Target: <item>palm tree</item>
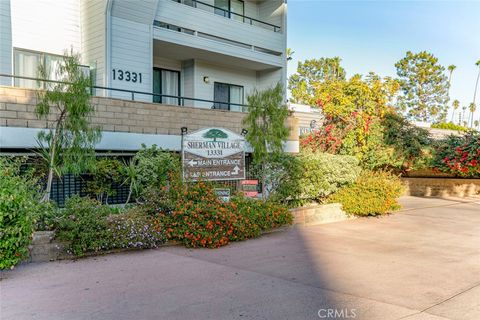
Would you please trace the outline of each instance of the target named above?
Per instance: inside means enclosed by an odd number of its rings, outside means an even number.
[[[289,61],[293,59],[293,54],[295,53],[291,48],[287,48],[286,51],[286,57],[287,61]]]
[[[479,120],[475,120],[474,123],[474,127],[478,130],[480,123],[480,121]]]
[[[480,60],[479,60],[474,64],[478,67],[479,71],[478,69],[478,74],[476,79],[475,90],[474,88],[473,104],[477,103],[476,102],[476,97],[478,86],[479,81],[480,77]]]
[[[449,73],[449,77],[448,82],[450,85],[452,76],[453,71],[457,68],[456,67],[455,65],[449,65],[447,69],[448,69]]]
[[[473,120],[474,114],[476,110],[476,106],[475,103],[471,103],[469,106],[470,114],[470,127],[474,126],[473,125]]]
[[[459,100],[454,100],[452,104],[453,108],[452,118],[452,122],[454,122],[455,113],[458,108],[460,107],[460,103]]]
[[[468,107],[464,106],[462,108],[461,120],[460,118],[460,124],[465,123],[465,112],[467,108]]]

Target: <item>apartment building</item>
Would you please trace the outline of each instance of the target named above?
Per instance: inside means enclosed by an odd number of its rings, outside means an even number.
[[[93,77],[95,86],[93,102],[98,110],[92,120],[102,126],[103,140],[98,146],[98,150],[137,150],[142,143],[154,144],[176,151],[180,146],[180,127],[188,127],[189,131],[210,126],[224,127],[240,133],[246,96],[255,89],[261,90],[278,84],[286,85],[286,0],[131,0],[1,0],[0,5],[0,107],[0,146],[2,150],[35,147],[35,136],[46,124],[34,117],[35,91],[40,83],[27,78],[38,78],[38,65],[44,62],[54,76],[55,66],[69,48],[80,53],[85,70]],[[299,150],[294,131],[285,149],[292,151]]]

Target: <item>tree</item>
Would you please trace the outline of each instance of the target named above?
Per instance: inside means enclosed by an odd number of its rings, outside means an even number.
[[[474,102],[470,103],[469,108],[470,113],[469,117],[470,121],[470,127],[474,126],[473,125],[473,122],[474,114],[476,110],[476,106]]]
[[[452,117],[452,122],[454,122],[455,113],[458,108],[459,110],[460,104],[459,100],[454,100],[452,104],[453,108]]]
[[[387,77],[382,78],[372,72],[365,77],[355,75],[347,80],[328,80],[319,85],[315,92],[316,103],[325,116],[323,127],[302,139],[301,145],[307,149],[336,154],[344,154],[356,156],[362,162],[368,158],[371,166],[377,166],[382,161],[379,156],[386,153],[381,153],[383,128],[381,119],[393,109],[393,100],[396,93],[400,89],[397,81]],[[389,160],[384,158],[385,162]]]
[[[224,132],[218,129],[211,129],[202,136],[205,138],[209,138],[213,139],[214,142],[216,142],[216,139],[221,138],[225,139],[228,138],[228,135]]]
[[[430,53],[424,51],[417,53],[413,53],[408,51],[405,57],[396,63],[397,74],[400,79],[403,96],[399,97],[398,103],[401,110],[407,112],[408,116],[414,120],[440,122],[444,121],[448,108],[447,104],[449,99],[448,93],[449,87],[448,79],[445,75],[445,68],[438,63],[438,59]]]
[[[449,65],[447,69],[448,69],[449,73],[448,83],[451,84],[451,80],[453,72],[457,67],[454,65]]]
[[[291,92],[293,102],[313,105],[315,101],[314,97],[316,88],[323,82],[327,80],[344,80],[346,75],[344,68],[340,66],[341,59],[338,56],[333,58],[324,58],[307,60],[298,63],[297,73],[290,77],[288,86]]]
[[[479,70],[478,71],[474,92],[473,100],[473,104],[476,104],[476,97],[478,86],[479,81],[480,77],[480,60],[478,60],[475,65],[477,66]]]
[[[293,59],[293,54],[295,53],[291,48],[287,48],[286,51],[286,60],[289,61]]]
[[[38,134],[38,140],[40,151],[39,153],[46,162],[48,169],[48,175],[44,201],[49,201],[54,174],[60,175],[66,173],[79,174],[94,166],[95,156],[94,144],[100,140],[101,136],[99,129],[91,125],[89,121],[94,109],[90,99],[91,80],[89,76],[85,75],[80,67],[80,57],[72,52],[66,54],[56,71],[56,78],[61,82],[50,83],[46,86],[47,90],[38,92],[38,102],[35,110],[38,118],[47,120],[47,128]],[[42,78],[48,79],[46,67],[42,65],[39,69]]]
[[[125,202],[125,205],[129,203],[132,195],[134,192],[137,196],[140,190],[139,179],[139,173],[137,169],[137,161],[134,157],[129,161],[123,161],[122,166],[120,170],[122,175],[124,179],[122,185],[129,185],[129,190],[127,198]]]
[[[262,91],[255,90],[252,94],[247,97],[248,107],[248,115],[244,118],[243,123],[248,131],[246,139],[253,148],[254,164],[259,170],[262,183],[262,195],[265,200],[266,197],[265,187],[268,182],[268,177],[266,169],[270,157],[275,157],[283,153],[283,146],[289,134],[289,130],[286,126],[286,122],[289,114],[288,108],[284,101],[284,91],[279,83],[275,87]]]

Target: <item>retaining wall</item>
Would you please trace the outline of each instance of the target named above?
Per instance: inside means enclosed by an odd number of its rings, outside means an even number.
[[[401,178],[406,187],[405,195],[413,196],[434,197],[471,197],[480,195],[480,179],[469,179],[447,178]]]

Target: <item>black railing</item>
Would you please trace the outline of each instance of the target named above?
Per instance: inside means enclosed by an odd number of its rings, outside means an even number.
[[[132,90],[123,89],[99,86],[94,85],[90,87],[92,96],[110,97],[106,95],[97,95],[95,90],[103,90],[113,92],[118,92],[125,93],[129,96],[130,100],[135,101],[135,96],[148,96],[152,98],[152,103],[168,104],[172,105],[185,106],[185,102],[198,102],[206,104],[208,108],[214,109],[244,112],[246,111],[247,105],[243,104],[234,103],[195,98],[173,95],[160,94],[156,93]],[[38,85],[40,83],[58,83],[67,85],[70,83],[54,80],[45,79],[5,74],[0,74],[0,78],[21,79],[23,80],[36,81]],[[168,99],[176,101],[177,103],[162,102],[164,101],[168,101]],[[240,110],[231,110],[236,107]],[[43,89],[38,87],[30,89]],[[15,87],[20,87],[22,86],[15,85]],[[144,100],[136,100],[140,102]],[[114,98],[120,98],[118,97],[111,97]]]
[[[205,11],[209,11],[213,10],[214,13],[221,16],[238,21],[252,25],[254,25],[273,30],[275,32],[281,32],[281,27],[273,24],[256,19],[251,17],[236,13],[230,10],[218,7],[201,1],[195,0],[171,0],[173,1],[187,5],[193,7],[205,10]]]

